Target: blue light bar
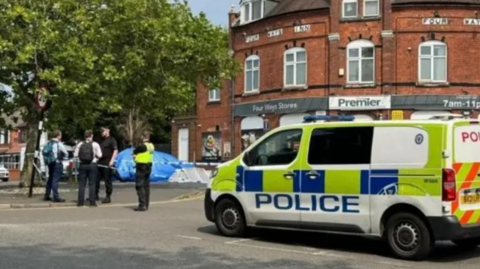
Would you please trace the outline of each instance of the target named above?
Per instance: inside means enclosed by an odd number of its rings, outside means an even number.
[[[310,115],[304,117],[304,123],[310,122],[323,121],[354,121],[356,117],[352,116],[334,116],[316,115]]]

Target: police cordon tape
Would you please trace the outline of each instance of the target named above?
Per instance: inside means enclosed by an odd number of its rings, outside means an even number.
[[[216,166],[222,164],[221,162],[181,162],[183,161],[177,162],[171,162],[166,161],[162,162],[153,162],[153,164],[157,164],[174,165],[181,166],[179,165],[184,165],[203,166]],[[78,161],[78,158],[73,158],[71,159],[64,159],[64,161]],[[124,160],[120,162],[123,163],[135,163],[134,161],[130,161]],[[99,167],[110,168],[116,169],[113,167],[102,165],[98,165]],[[24,155],[34,155],[37,153],[27,153]]]

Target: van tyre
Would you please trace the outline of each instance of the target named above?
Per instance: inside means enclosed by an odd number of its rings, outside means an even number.
[[[403,213],[398,213],[392,216],[387,222],[386,228],[388,244],[395,255],[403,259],[410,260],[423,260],[430,254],[434,245],[434,241],[433,241],[428,228],[425,223],[417,216],[411,213],[401,212]]]
[[[220,201],[215,207],[215,223],[217,228],[222,235],[230,237],[244,237],[246,230],[246,226],[245,217],[242,209],[240,205],[236,202],[227,198]]]
[[[8,182],[9,181],[8,177],[7,179],[2,179],[3,182]]]
[[[473,250],[480,246],[480,237],[476,238],[472,238],[468,239],[458,240],[453,241],[453,243],[463,250],[470,251],[468,250]]]

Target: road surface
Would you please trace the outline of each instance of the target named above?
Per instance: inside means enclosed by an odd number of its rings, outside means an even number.
[[[147,269],[154,268],[206,268],[210,269],[223,268],[233,269],[242,268],[293,268],[338,269],[433,268],[438,269],[447,268],[478,269],[480,262],[480,249],[470,253],[461,253],[454,245],[447,243],[438,245],[435,252],[429,260],[417,263],[401,261],[391,258],[386,247],[380,242],[362,238],[305,233],[278,231],[255,231],[251,238],[243,239],[226,238],[218,235],[214,226],[204,219],[202,199],[197,201],[169,202],[153,205],[149,212],[135,212],[121,205],[93,208],[73,208],[0,210],[0,268],[30,269],[123,268]]]

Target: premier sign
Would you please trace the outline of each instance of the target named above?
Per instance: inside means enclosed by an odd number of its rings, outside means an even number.
[[[370,110],[387,109],[391,109],[391,96],[360,96],[356,97],[330,97],[329,104],[331,110]]]

